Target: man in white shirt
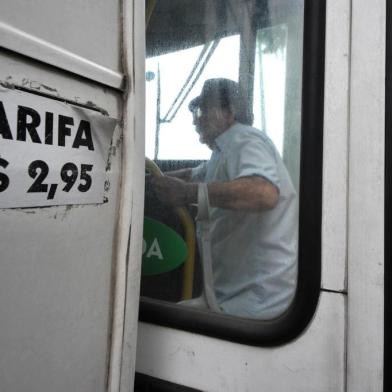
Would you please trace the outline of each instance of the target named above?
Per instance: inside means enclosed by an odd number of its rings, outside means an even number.
[[[168,173],[163,177],[153,179],[153,185],[161,200],[173,206],[185,206],[191,204],[198,204],[200,220],[198,224],[198,238],[203,259],[204,275],[204,303],[212,310],[242,317],[264,319],[269,319],[279,316],[288,308],[295,294],[297,269],[297,248],[298,224],[297,197],[289,175],[274,145],[265,133],[250,126],[250,115],[238,83],[227,79],[220,78],[206,80],[200,95],[191,101],[189,108],[193,115],[193,122],[202,142],[213,150],[210,160],[193,169],[184,169]]]

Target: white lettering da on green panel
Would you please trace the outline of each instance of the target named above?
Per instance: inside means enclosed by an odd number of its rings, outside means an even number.
[[[31,207],[74,204],[94,204],[103,203],[106,174],[106,167],[111,139],[116,125],[116,120],[91,110],[81,108],[40,96],[0,87],[0,208]]]

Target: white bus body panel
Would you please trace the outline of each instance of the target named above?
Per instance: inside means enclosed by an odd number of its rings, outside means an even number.
[[[0,34],[2,38],[1,45],[6,48],[55,66],[117,88],[122,84],[121,58],[121,35],[122,31],[121,16],[121,1],[89,0],[62,1],[42,0],[32,1],[18,0],[12,1],[8,0],[0,2]]]
[[[351,5],[349,0],[328,0],[327,5],[326,23],[325,74],[324,114],[323,167],[323,215],[322,238],[323,243],[322,256],[322,288],[341,292],[346,290],[347,222],[348,144],[348,119],[350,47],[350,19]]]
[[[144,323],[140,324],[138,334],[137,371],[148,375],[209,392],[280,392],[284,391],[301,392],[307,391],[318,392],[344,392],[344,373],[345,361],[344,357],[345,301],[344,296],[340,294],[323,293],[316,316],[309,329],[298,339],[284,346],[272,348],[261,348],[238,344],[194,334]]]
[[[349,188],[348,253],[348,330],[347,334],[348,376],[348,392],[365,391],[383,391],[384,299],[384,206],[385,92],[386,0],[377,0],[370,3],[365,0],[353,0],[352,5],[352,42],[350,96],[350,145],[349,168],[350,175]]]
[[[0,368],[0,390],[6,392],[76,391],[80,392],[127,391],[132,389],[136,338],[142,234],[144,159],[144,4],[129,3],[121,10],[122,2],[93,1],[61,2],[46,1],[30,2],[9,0],[0,2],[0,30],[2,38],[0,53],[0,81],[4,86],[22,88],[24,94],[34,100],[34,96],[23,89],[70,102],[86,106],[118,120],[111,146],[107,148],[110,161],[105,175],[111,186],[106,192],[107,202],[95,205],[54,206],[43,208],[5,209],[0,210]],[[131,88],[126,90],[127,107],[124,103],[122,60],[126,61],[126,75]],[[123,27],[128,33],[123,55],[119,52]],[[129,370],[120,385],[120,370],[123,362]],[[122,281],[116,281],[121,271]],[[126,117],[126,124],[122,129],[122,122]],[[123,350],[124,339],[127,347]]]
[[[113,251],[114,237],[117,221],[120,173],[121,169],[121,130],[118,126],[115,132],[110,171],[106,172],[111,188],[107,195],[108,203],[97,205],[83,205],[55,206],[43,208],[3,209],[0,214],[1,239],[0,258],[0,310],[2,325],[0,336],[0,379],[1,391],[67,391],[71,390],[90,391],[105,391],[106,385],[111,318]],[[41,83],[56,92],[59,97],[72,99],[76,96],[90,95],[97,107],[106,108],[115,119],[120,117],[120,99],[116,94],[104,92],[99,88],[51,72],[40,67],[40,72],[35,72],[35,66],[12,55],[5,55],[0,55],[1,80],[31,87],[30,81],[34,81],[37,91],[42,91]]]

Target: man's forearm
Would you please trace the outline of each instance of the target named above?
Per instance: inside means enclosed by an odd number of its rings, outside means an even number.
[[[166,176],[175,177],[187,182],[189,182],[191,178],[192,170],[191,168],[186,168],[177,170],[171,171],[169,171],[164,173]]]
[[[260,211],[274,208],[279,198],[279,193],[276,187],[263,178],[257,177],[247,177],[231,181],[210,183],[208,185],[208,193],[210,205],[216,207],[235,210],[254,211]],[[187,204],[197,203],[198,192],[197,191],[197,184],[187,184],[186,196]]]
[[[260,211],[274,208],[278,201],[279,197],[279,192],[276,187],[266,180],[260,177],[245,177],[234,180],[225,182],[214,182],[207,185],[210,206],[234,210],[253,211]],[[151,182],[160,198],[164,202],[174,206],[183,206],[198,203],[198,183],[187,182],[178,177],[177,178],[166,175],[162,177],[151,178]],[[187,178],[186,168],[185,170],[173,172]]]

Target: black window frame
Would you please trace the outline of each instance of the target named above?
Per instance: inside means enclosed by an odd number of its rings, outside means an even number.
[[[140,298],[139,320],[145,322],[205,335],[240,343],[258,346],[277,346],[290,341],[299,335],[307,326],[314,315],[319,300],[321,281],[321,241],[323,141],[324,80],[326,0],[304,0],[304,18],[302,102],[300,185],[299,204],[300,208],[299,219],[298,280],[295,298],[287,311],[279,317],[271,320],[251,320],[189,308],[164,301],[144,297]]]

